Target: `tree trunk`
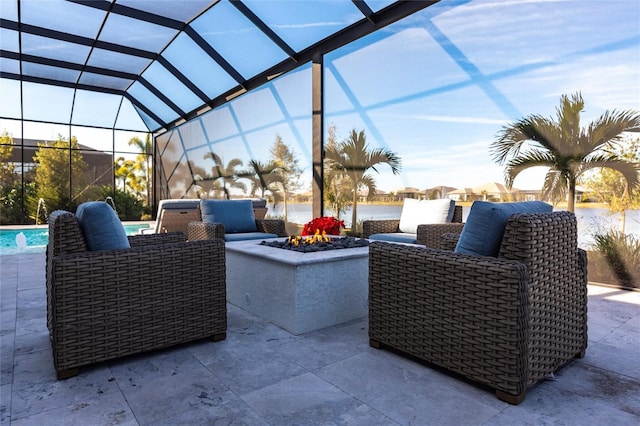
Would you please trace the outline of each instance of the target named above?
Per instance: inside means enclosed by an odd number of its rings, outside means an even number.
[[[353,203],[352,210],[351,230],[352,232],[356,232],[357,217],[357,204],[358,198],[357,185],[354,189]]]
[[[283,192],[284,196],[283,213],[285,223],[287,223],[288,219],[287,217],[288,215],[288,203],[287,199],[288,197],[288,193],[285,189]]]
[[[574,213],[575,211],[575,188],[576,184],[574,179],[570,179],[569,184],[568,193],[567,206],[567,210],[570,212]]]
[[[151,180],[150,182],[151,175],[149,162],[149,158],[147,156],[146,165],[146,171],[145,169],[146,175],[146,180],[147,198],[147,206],[151,206]]]

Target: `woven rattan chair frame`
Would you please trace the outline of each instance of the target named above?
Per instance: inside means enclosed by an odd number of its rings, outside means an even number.
[[[49,242],[47,250],[46,284],[47,296],[47,322],[52,342],[54,365],[59,379],[77,375],[80,367],[129,355],[167,347],[209,337],[215,341],[225,339],[227,326],[226,307],[226,276],[224,243],[220,240],[186,242],[182,232],[130,236],[131,249],[107,251],[88,251],[75,215],[64,211],[54,211],[49,218]]]
[[[587,273],[585,252],[577,248],[577,231],[575,215],[567,212],[514,215],[509,219],[498,258],[460,254],[443,250],[373,241],[370,246],[369,295],[369,333],[371,346],[393,348],[494,388],[498,397],[515,405],[524,399],[526,390],[575,357],[584,355],[587,345]]]
[[[446,233],[460,233],[463,227],[462,220],[462,206],[455,206],[454,211],[454,215],[451,223],[435,224],[422,224],[417,226],[416,243],[429,247],[436,248],[440,247],[441,236]],[[399,227],[400,219],[387,219],[385,220],[367,220],[363,221],[363,237],[367,238],[371,235],[381,233],[393,233],[400,232]]]

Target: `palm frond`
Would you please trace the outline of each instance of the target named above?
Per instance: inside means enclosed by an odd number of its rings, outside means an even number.
[[[565,200],[568,189],[568,183],[565,176],[560,170],[550,169],[545,177],[542,189],[542,195],[543,199],[549,200],[554,203]]]
[[[367,199],[371,199],[374,195],[375,194],[377,189],[375,180],[372,175],[368,174],[364,174],[362,178],[359,183],[359,187],[362,188],[367,188],[368,193],[367,198]]]
[[[635,189],[640,188],[640,163],[622,160],[617,157],[607,153],[589,156],[587,160],[581,164],[580,174],[595,168],[606,168],[614,170],[620,173],[626,182],[627,186],[627,190],[629,194]]]
[[[616,146],[621,139],[622,132],[640,132],[640,114],[632,110],[618,111],[614,110],[612,111],[606,111],[599,117],[590,123],[585,132],[588,137],[590,146],[594,149],[607,149],[612,146]]]
[[[555,165],[554,158],[549,152],[539,149],[533,149],[509,161],[506,166],[504,171],[505,183],[509,189],[512,188],[515,179],[520,172],[532,167],[552,167]]]
[[[550,145],[549,140],[557,136],[550,134],[553,127],[546,118],[536,115],[532,115],[516,122],[508,126],[504,126],[498,134],[498,139],[490,145],[490,155],[497,163],[502,165],[510,158],[517,157],[529,145],[547,147]]]
[[[580,115],[584,109],[584,101],[580,92],[570,95],[561,95],[560,107],[556,109],[556,115],[557,121],[555,127],[560,130],[560,138],[557,142],[560,147],[571,145],[575,145],[580,134]]]
[[[222,160],[220,156],[212,151],[205,153],[203,157],[205,159],[212,159],[216,165],[220,165],[222,164]]]

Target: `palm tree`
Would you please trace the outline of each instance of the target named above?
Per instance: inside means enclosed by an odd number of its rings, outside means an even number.
[[[248,164],[249,165],[249,169],[241,173],[241,176],[250,180],[252,185],[251,196],[254,196],[259,188],[262,198],[266,197],[264,192],[269,191],[273,192],[271,188],[272,185],[281,181],[280,176],[276,173],[278,166],[272,161],[266,164],[258,160],[250,160]]]
[[[134,160],[129,160],[122,157],[118,157],[115,162],[114,175],[116,180],[121,180],[122,184],[122,191],[127,192],[127,183],[129,183],[129,187],[133,192],[135,185],[135,181],[137,177],[135,173],[136,168]]]
[[[274,206],[276,197],[280,197],[283,202],[283,217],[286,223],[288,215],[288,202],[290,195],[300,187],[300,177],[303,171],[299,166],[299,161],[294,152],[283,140],[279,134],[276,134],[274,144],[270,150],[272,158],[270,162],[274,167],[270,174],[274,176],[274,185],[269,186],[274,196]]]
[[[146,186],[146,204],[149,205],[151,198],[151,167],[153,151],[153,145],[151,139],[151,135],[147,133],[144,143],[140,138],[135,136],[128,141],[128,145],[138,147],[139,153],[136,159],[136,169],[143,173],[142,183]]]
[[[620,142],[624,132],[640,131],[640,114],[634,111],[607,111],[585,128],[580,126],[580,114],[584,108],[584,102],[579,92],[570,96],[562,95],[560,105],[556,112],[556,121],[537,115],[531,115],[504,127],[498,134],[498,139],[491,144],[490,151],[494,160],[501,165],[507,164],[504,171],[506,185],[511,188],[517,175],[527,168],[541,166],[548,167],[542,190],[544,198],[556,201],[567,197],[567,211],[573,212],[575,207],[575,190],[578,179],[585,171],[596,168],[610,168],[622,173],[627,184],[626,190],[629,195],[633,188],[639,184],[640,164],[629,162],[616,155],[614,149]]]
[[[331,172],[341,174],[349,178],[352,190],[352,214],[351,229],[355,230],[357,219],[357,205],[359,189],[368,188],[368,199],[375,193],[376,187],[375,181],[372,175],[368,173],[369,169],[378,173],[376,166],[380,164],[386,164],[391,167],[393,174],[398,174],[401,169],[401,160],[396,154],[385,148],[370,149],[366,143],[366,137],[363,129],[358,134],[354,128],[345,141],[327,146],[325,152],[325,157]]]
[[[246,192],[246,185],[237,178],[242,177],[235,169],[243,165],[242,160],[235,158],[230,160],[225,167],[221,157],[213,152],[209,152],[204,155],[204,159],[211,158],[214,162],[214,166],[211,168],[212,174],[203,178],[204,181],[212,181],[215,188],[215,181],[222,181],[222,189],[227,199],[230,199],[230,195],[229,188],[236,188]]]

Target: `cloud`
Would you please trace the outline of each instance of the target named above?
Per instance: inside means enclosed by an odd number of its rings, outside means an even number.
[[[427,121],[440,122],[465,123],[470,124],[496,124],[501,125],[506,124],[506,120],[502,119],[497,119],[477,117],[451,116],[425,115],[411,115],[406,117],[407,118]]]

